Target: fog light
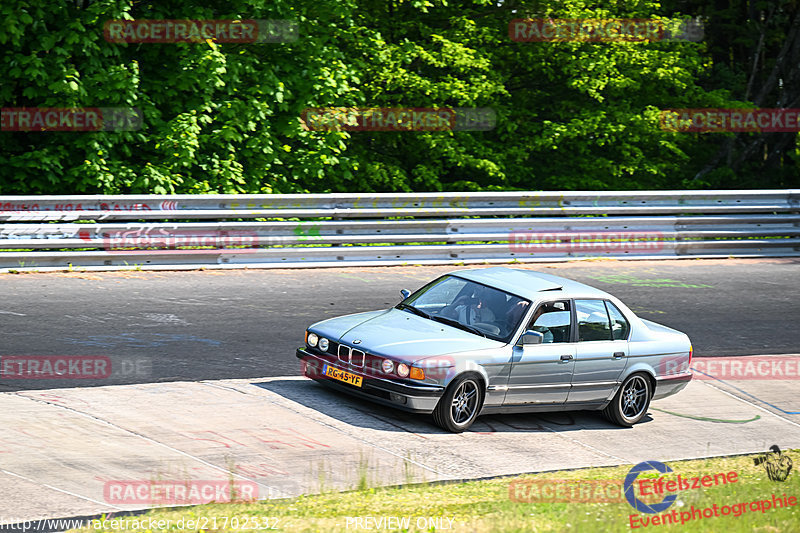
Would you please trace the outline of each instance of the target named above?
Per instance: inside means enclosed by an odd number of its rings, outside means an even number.
[[[309,346],[313,347],[317,346],[318,340],[319,339],[317,335],[313,333],[309,333],[308,336],[307,341],[309,345]]]
[[[390,393],[390,400],[397,403],[405,404],[406,402],[406,397],[403,396],[395,393]]]
[[[408,365],[400,363],[397,367],[397,375],[403,378],[407,377],[409,374],[409,369]]]
[[[382,363],[382,368],[383,372],[388,374],[392,373],[392,372],[394,368],[393,362],[387,359],[384,359]]]
[[[320,338],[318,344],[319,344],[319,348],[323,351],[327,351],[329,346],[329,342],[328,339],[324,338]]]

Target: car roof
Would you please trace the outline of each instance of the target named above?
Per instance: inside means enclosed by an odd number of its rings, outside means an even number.
[[[588,285],[561,277],[532,270],[514,269],[506,267],[492,267],[488,268],[462,270],[451,272],[450,274],[497,288],[533,301],[551,297],[560,297],[610,298],[609,294],[601,290]]]

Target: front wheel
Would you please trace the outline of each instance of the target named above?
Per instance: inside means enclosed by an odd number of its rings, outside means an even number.
[[[482,405],[482,388],[478,379],[472,376],[468,375],[456,378],[448,387],[433,412],[433,418],[436,424],[446,430],[457,433],[463,432],[471,426],[478,414]]]
[[[625,380],[612,401],[603,411],[604,416],[610,421],[624,427],[631,427],[642,419],[647,411],[652,395],[650,379],[641,374],[633,374]]]

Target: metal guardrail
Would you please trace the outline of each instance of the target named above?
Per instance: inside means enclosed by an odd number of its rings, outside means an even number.
[[[28,196],[0,197],[0,219],[7,221],[56,220],[130,220],[135,213],[137,219],[208,219],[309,217],[360,218],[407,216],[447,217],[456,216],[514,216],[537,215],[563,216],[582,215],[637,215],[703,213],[777,213],[796,212],[800,203],[800,190],[746,190],[742,191],[658,191],[624,192],[602,191],[560,192],[409,193],[249,195],[191,195],[51,196]]]
[[[800,190],[750,190],[746,191],[526,192],[388,194],[59,196],[0,196],[0,271],[83,269],[87,270],[209,268],[252,268],[305,266],[530,262],[592,257],[626,258],[795,256],[800,254]]]

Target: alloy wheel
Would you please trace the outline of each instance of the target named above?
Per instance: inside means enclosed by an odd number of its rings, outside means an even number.
[[[451,416],[453,421],[457,424],[463,424],[472,418],[476,411],[479,396],[477,386],[475,382],[471,380],[467,380],[460,384],[453,397],[451,409]]]
[[[621,403],[621,411],[624,417],[628,419],[634,419],[640,415],[647,405],[648,388],[642,376],[634,376],[626,385],[622,392],[620,399]]]

